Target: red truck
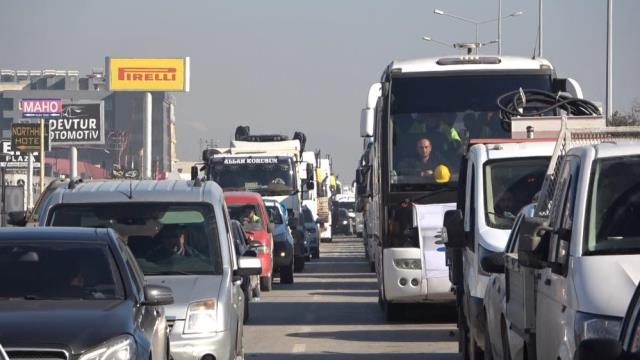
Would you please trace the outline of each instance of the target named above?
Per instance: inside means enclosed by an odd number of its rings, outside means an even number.
[[[228,210],[231,218],[239,221],[242,225],[249,241],[258,241],[261,245],[256,247],[252,247],[256,252],[262,264],[262,272],[260,276],[260,285],[261,291],[270,291],[272,287],[273,255],[273,242],[271,225],[269,221],[269,217],[261,195],[253,192],[225,192],[224,195]]]

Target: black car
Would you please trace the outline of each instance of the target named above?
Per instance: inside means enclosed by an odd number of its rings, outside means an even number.
[[[237,256],[248,256],[257,257],[257,253],[254,249],[262,246],[262,243],[256,241],[252,244],[247,241],[247,237],[244,229],[241,223],[236,220],[231,220],[235,251]],[[252,299],[260,297],[261,294],[259,278],[260,279],[259,275],[246,275],[242,277],[242,282],[241,287],[245,295],[244,298],[244,306],[245,308],[243,322],[247,323],[249,316],[249,303]]]
[[[171,290],[165,286],[145,285],[143,275],[130,251],[113,230],[89,228],[6,228],[0,230],[0,343],[10,359],[30,358],[35,359],[85,360],[102,359],[169,359],[169,343],[163,305],[171,304],[174,300]]]

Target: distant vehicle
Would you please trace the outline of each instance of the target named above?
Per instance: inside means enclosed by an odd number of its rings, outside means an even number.
[[[334,210],[334,214],[336,214],[336,218],[334,221],[334,234],[339,234],[352,235],[353,233],[352,219],[348,210],[344,208],[338,208],[340,209]]]
[[[249,240],[241,223],[236,220],[231,220],[232,226],[232,234],[234,241],[235,252],[238,257],[244,256],[253,257],[257,257],[256,249],[264,246],[262,243],[255,240]],[[261,294],[260,283],[260,275],[243,275],[241,287],[242,288],[245,296],[244,301],[244,316],[243,321],[246,325],[250,315],[249,304],[253,299],[259,299]]]
[[[168,285],[173,291],[176,303],[166,309],[169,323],[171,355],[175,359],[188,359],[199,360],[203,358],[233,359],[244,354],[243,340],[244,295],[240,285],[240,277],[261,274],[261,265],[257,258],[236,256],[230,234],[232,230],[221,188],[212,181],[196,181],[174,180],[152,181],[121,180],[101,181],[80,184],[72,189],[58,189],[51,196],[53,203],[43,223],[48,226],[111,227],[122,236],[144,272],[147,283]]]
[[[36,201],[35,205],[31,211],[21,211],[9,212],[8,224],[15,226],[38,226],[39,220],[42,214],[48,210],[49,201],[49,197],[56,189],[69,186],[69,185],[74,186],[78,183],[82,182],[82,180],[78,179],[71,181],[68,179],[54,179],[45,188]]]
[[[332,213],[334,218],[332,223],[334,232],[341,234],[352,235],[355,233],[356,229],[355,194],[349,193],[347,194],[336,194],[332,202]],[[346,210],[346,216],[341,210]],[[347,220],[347,224],[343,222]]]
[[[269,214],[269,218],[274,227],[272,235],[274,242],[273,252],[274,256],[274,272],[279,274],[281,284],[292,284],[294,281],[294,240],[287,225],[286,208],[275,200],[266,199],[264,202]]]
[[[0,323],[0,342],[10,359],[97,359],[99,354],[121,354],[128,359],[170,359],[169,344],[164,306],[173,303],[172,289],[159,285],[145,284],[143,275],[130,251],[112,229],[46,228],[6,229],[0,230]]]
[[[262,265],[262,273],[260,277],[260,287],[262,291],[271,291],[272,287],[273,257],[273,238],[272,234],[273,226],[269,224],[269,216],[265,206],[261,195],[254,192],[225,192],[224,197],[231,218],[240,221],[250,241],[252,240],[259,241],[263,246],[254,248]],[[253,218],[247,218],[250,213]]]
[[[305,238],[307,242],[309,249],[311,258],[319,259],[320,255],[320,251],[319,247],[320,239],[320,234],[318,228],[318,224],[319,220],[314,218],[313,214],[310,209],[305,206],[303,209],[303,215],[305,230]]]

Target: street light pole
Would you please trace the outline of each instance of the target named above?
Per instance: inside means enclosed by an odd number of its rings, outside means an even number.
[[[613,113],[612,98],[612,29],[612,22],[613,4],[613,0],[608,0],[607,9],[607,44],[606,67],[606,113],[607,119],[611,118]]]
[[[501,43],[502,23],[502,0],[498,0],[498,40],[497,38],[498,44],[498,56],[501,56],[502,50]]]

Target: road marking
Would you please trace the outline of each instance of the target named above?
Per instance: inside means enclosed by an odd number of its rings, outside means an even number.
[[[310,263],[306,265],[329,265],[348,264],[368,264],[368,261],[345,261],[341,262],[337,261],[339,262],[320,262]]]
[[[292,351],[294,353],[301,353],[305,352],[306,348],[306,344],[295,344]]]

